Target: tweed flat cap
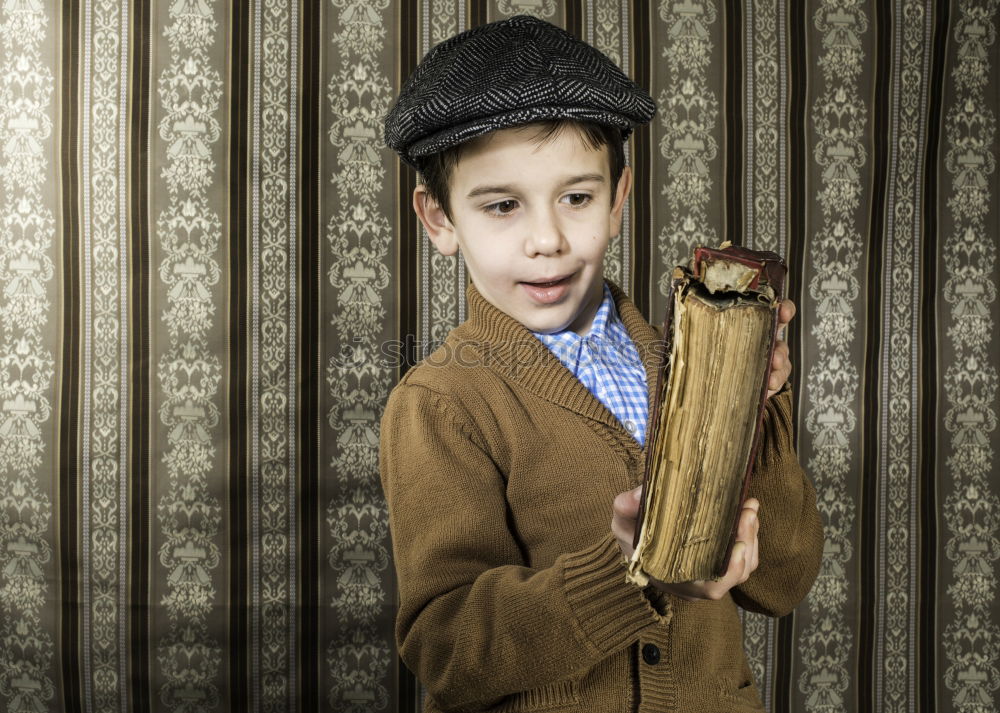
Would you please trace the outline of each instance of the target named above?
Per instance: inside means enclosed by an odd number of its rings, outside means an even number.
[[[409,77],[385,120],[385,142],[409,164],[419,169],[420,159],[489,132],[539,121],[567,119],[592,122],[620,129],[624,141],[635,126],[647,123],[655,114],[655,105],[649,94],[630,80],[606,55],[552,24],[529,16],[517,16],[460,33],[432,49]]]

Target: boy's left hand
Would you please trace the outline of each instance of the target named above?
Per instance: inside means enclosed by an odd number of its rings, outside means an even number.
[[[791,300],[785,299],[780,303],[778,315],[778,334],[779,338],[776,342],[775,348],[771,363],[771,370],[769,375],[767,397],[769,398],[780,390],[789,378],[792,370],[792,366],[788,344],[784,340],[784,329],[796,314],[796,306]]]
[[[733,545],[727,570],[719,580],[699,580],[670,584],[654,581],[654,586],[675,596],[688,601],[707,600],[719,600],[733,588],[744,583],[757,568],[759,563],[759,544],[758,539],[760,502],[754,498],[748,498],[744,503],[737,530],[737,535]]]
[[[745,582],[759,565],[759,544],[758,539],[760,502],[755,498],[748,498],[743,505],[727,570],[719,580],[699,580],[677,583],[666,583],[653,579],[650,583],[658,589],[688,601],[721,599],[729,590]],[[633,551],[632,544],[636,527],[642,486],[619,494],[613,502],[613,516],[611,528],[626,559],[630,558]]]

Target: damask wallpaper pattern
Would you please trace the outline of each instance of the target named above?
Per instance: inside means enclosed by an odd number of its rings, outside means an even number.
[[[377,469],[379,420],[386,397],[401,373],[465,317],[463,263],[434,254],[408,208],[415,179],[380,142],[381,119],[405,76],[434,44],[463,29],[523,11],[551,20],[605,51],[658,100],[659,115],[627,145],[637,187],[605,266],[653,322],[664,312],[664,275],[697,244],[728,240],[786,255],[798,314],[791,328],[799,456],[817,486],[827,537],[822,570],[814,590],[794,614],[777,621],[745,615],[745,645],[769,711],[987,712],[1000,710],[1000,493],[997,299],[1000,222],[996,125],[1000,102],[998,0],[291,0],[143,2],[6,0],[0,14],[0,711],[417,711],[421,691],[395,655],[391,547]]]

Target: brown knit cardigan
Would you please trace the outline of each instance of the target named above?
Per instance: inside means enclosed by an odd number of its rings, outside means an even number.
[[[426,711],[575,711],[591,713],[639,711],[721,712],[763,710],[744,654],[737,606],[776,616],[789,612],[807,593],[818,571],[823,539],[814,493],[794,454],[788,390],[769,399],[765,420],[766,433],[750,493],[760,499],[760,566],[747,582],[718,601],[689,602],[643,590],[625,580],[624,559],[610,530],[613,497],[640,483],[643,451],[615,417],[523,326],[488,303],[472,286],[467,293],[471,319],[451,332],[445,344],[407,374],[391,394],[381,426],[381,476],[388,503],[400,602],[396,630],[401,657],[428,689]],[[657,334],[620,290],[611,285],[617,308],[651,375]]]

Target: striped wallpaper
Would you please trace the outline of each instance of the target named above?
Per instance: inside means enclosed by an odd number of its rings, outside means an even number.
[[[1000,712],[1000,411],[998,331],[1000,0],[173,0],[158,2],[8,0],[0,5],[0,712],[419,711],[420,688],[398,660],[393,639],[395,587],[377,451],[381,407],[401,373],[465,317],[463,263],[433,252],[408,206],[415,179],[381,143],[381,120],[402,81],[429,48],[456,32],[523,11],[557,23],[607,53],[658,101],[658,116],[627,145],[637,183],[622,233],[607,251],[606,271],[655,323],[663,314],[665,275],[697,244],[728,240],[785,255],[798,314],[790,329],[800,458],[817,487],[827,538],[820,578],[796,613],[777,621],[745,615],[746,648],[769,710],[777,712]]]

